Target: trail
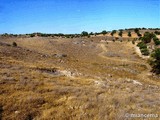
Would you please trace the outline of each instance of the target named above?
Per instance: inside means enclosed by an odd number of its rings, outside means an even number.
[[[126,59],[120,59],[116,58],[108,57],[104,55],[108,50],[106,49],[105,45],[101,43],[101,44],[98,45],[102,48],[103,51],[100,53],[99,52],[99,56],[106,59],[120,62],[124,62],[128,63],[137,64],[144,65],[148,68],[147,64],[144,64],[140,62],[133,61]]]
[[[103,58],[106,59],[119,62],[133,64],[141,65],[145,65],[147,69],[146,69],[138,74],[137,77],[139,79],[143,81],[151,83],[155,83],[155,82],[150,80],[148,77],[148,76],[152,74],[150,72],[151,68],[149,64],[139,62],[133,61],[127,59],[123,59],[108,57],[104,55],[107,51],[108,51],[106,47],[105,48],[105,44],[101,43],[99,45],[102,49],[103,51],[100,53],[98,55]]]

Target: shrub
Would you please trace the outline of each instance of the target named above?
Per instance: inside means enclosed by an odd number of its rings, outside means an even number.
[[[155,40],[155,45],[160,45],[160,41],[158,39],[156,42]]]
[[[136,41],[132,40],[132,44],[135,44],[135,42]]]
[[[155,49],[151,55],[150,65],[152,66],[152,72],[157,73],[155,74],[160,74],[160,48],[156,48],[158,49]]]
[[[148,48],[147,50],[147,45],[145,43],[141,42],[136,45],[139,47],[142,54],[142,55],[146,55],[146,56],[150,54]]]
[[[143,36],[139,33],[137,33],[137,36],[139,37]]]
[[[160,45],[160,40],[155,36],[154,38],[153,36],[153,40],[155,44],[156,45]]]
[[[34,37],[35,35],[34,34],[30,34],[30,37]]]
[[[129,30],[128,35],[130,38],[131,36],[131,32]]]
[[[134,30],[135,33],[139,33],[139,29],[137,28],[135,29]]]
[[[120,35],[122,38],[123,31],[122,33],[122,29],[119,33],[119,37]]]
[[[13,47],[17,47],[17,43],[15,42],[12,43]]]
[[[89,35],[94,35],[94,33],[92,32],[90,32]]]
[[[156,31],[154,32],[156,35],[160,35],[160,31]]]
[[[142,41],[145,43],[150,43],[152,38],[155,37],[155,34],[147,32],[145,32],[143,38],[142,36]]]
[[[113,36],[116,32],[116,30],[114,30],[111,32],[111,36]]]
[[[141,49],[142,56],[143,55],[148,56],[149,54],[149,50],[146,48],[145,48]]]
[[[137,45],[140,49],[144,49],[148,47],[147,46],[145,43],[141,42],[140,41]]]
[[[88,36],[88,32],[84,31],[80,34],[83,36]]]
[[[107,32],[108,31],[104,30],[101,32],[103,35],[107,34]]]

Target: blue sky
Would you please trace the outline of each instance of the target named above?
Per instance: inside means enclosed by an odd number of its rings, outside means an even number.
[[[138,27],[143,27],[160,28],[160,0],[0,0],[0,33],[13,33],[17,34],[26,33],[40,32],[47,33],[81,33],[82,31],[95,32],[99,32],[103,30],[107,30],[107,31],[115,29],[131,28]]]

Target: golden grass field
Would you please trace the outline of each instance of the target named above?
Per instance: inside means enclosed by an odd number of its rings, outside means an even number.
[[[160,108],[160,77],[153,75],[150,71],[150,67],[146,60],[138,56],[135,50],[135,45],[133,45],[131,41],[125,40],[123,42],[107,40],[101,41],[105,38],[101,37],[81,38],[66,39],[68,38],[44,38],[40,37],[26,38],[0,38],[0,119],[3,120],[79,120],[129,120],[124,116],[127,113],[159,114]],[[12,42],[16,42],[18,46],[16,47],[11,46]],[[150,120],[154,118],[146,118]]]

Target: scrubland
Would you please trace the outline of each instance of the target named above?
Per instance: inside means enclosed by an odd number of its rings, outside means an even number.
[[[160,77],[153,75],[150,71],[150,67],[146,60],[139,57],[132,42],[127,39],[121,42],[117,40],[115,42],[102,36],[103,37],[77,38],[70,39],[64,38],[35,37],[31,38],[8,38],[2,37],[0,40],[0,119],[5,120],[85,120],[126,120],[131,118],[124,117],[126,113],[159,114],[160,108]],[[17,43],[17,47],[12,46],[13,41]],[[146,118],[150,120],[154,118]]]

